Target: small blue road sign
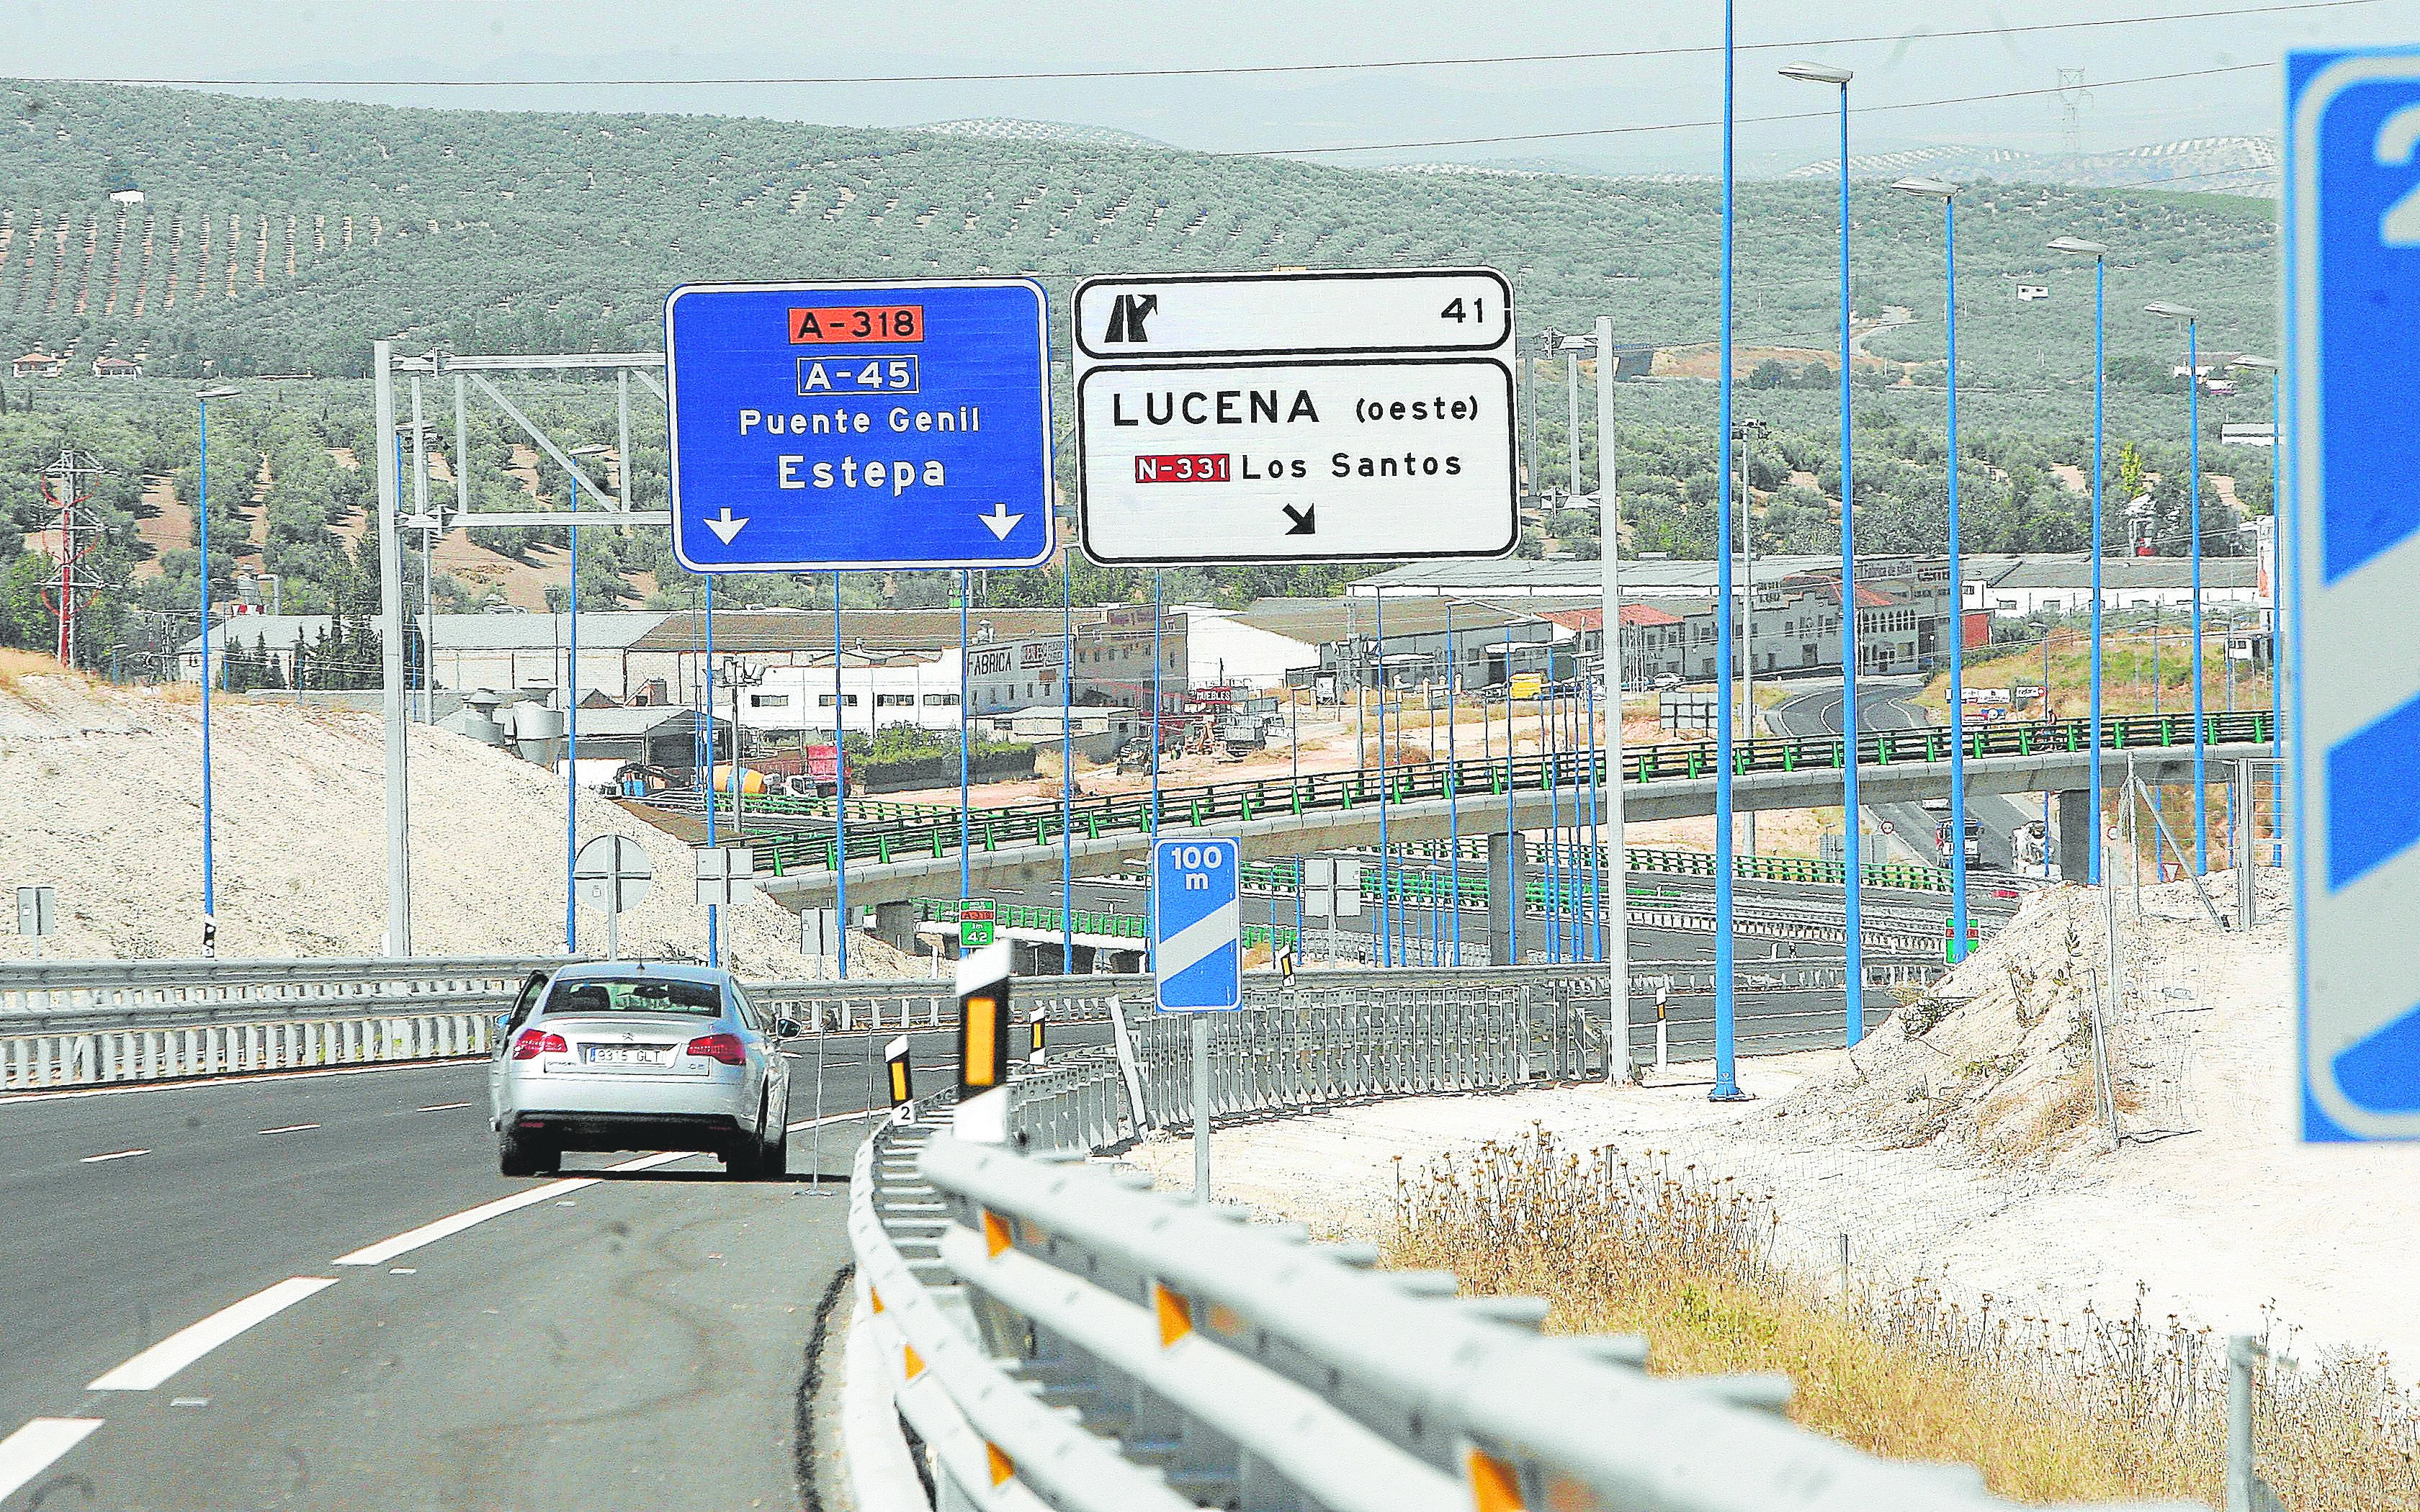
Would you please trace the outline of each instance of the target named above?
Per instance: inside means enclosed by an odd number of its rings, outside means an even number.
[[[665,305],[671,508],[675,553],[685,565],[701,572],[1037,565],[1053,551],[1047,299],[1032,280],[993,280],[683,285]]]
[[[1241,1003],[1239,842],[1233,839],[1160,840],[1155,842],[1152,930],[1157,1007],[1166,1012],[1235,1010]]]
[[[2288,595],[2298,982],[2304,1139],[2314,1142],[2420,1138],[2420,980],[2410,968],[2411,941],[2420,936],[2420,791],[2411,776],[2420,743],[2420,638],[2411,613],[2420,589],[2420,433],[2410,423],[2420,397],[2420,51],[2291,54],[2288,60],[2285,195],[2287,478],[2281,541]]]

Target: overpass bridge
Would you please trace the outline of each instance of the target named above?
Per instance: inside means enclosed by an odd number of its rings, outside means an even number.
[[[1508,825],[1527,832],[1582,823],[1574,803],[1605,776],[1603,756],[1555,754],[1426,764],[1387,771],[1311,774],[1161,789],[1158,828],[1211,828],[1239,838],[1248,860],[1376,845],[1383,819],[1390,843],[1444,840],[1455,807],[1466,838],[1487,837],[1497,897],[1517,896],[1525,880],[1519,849],[1505,842]],[[2072,877],[2089,849],[2087,721],[1997,722],[1968,731],[1965,774],[1968,794],[2057,793],[2059,848]],[[847,825],[847,880],[851,904],[912,910],[917,898],[955,894],[960,865],[956,814],[910,814]],[[1838,803],[1845,748],[1838,735],[1764,737],[1734,743],[1733,805],[1740,810],[1804,809]],[[1003,804],[970,816],[971,873],[977,892],[1055,884],[1069,826],[1059,803]],[[746,832],[756,850],[761,889],[795,910],[835,902],[837,856],[828,818],[784,812],[780,799],[752,805]],[[1653,746],[1625,752],[1621,775],[1626,817],[1644,822],[1712,814],[1716,788],[1711,742]],[[1861,734],[1857,751],[1862,801],[1869,805],[1914,801],[1948,793],[1949,732],[1931,727]],[[1147,793],[1078,797],[1066,847],[1078,876],[1116,872],[1147,854],[1155,827]],[[2167,785],[2191,781],[2194,718],[2186,714],[2104,718],[2102,750],[2111,766],[2130,759],[2142,780]],[[2271,715],[2264,711],[2207,716],[2206,756],[2213,764],[2273,756]]]

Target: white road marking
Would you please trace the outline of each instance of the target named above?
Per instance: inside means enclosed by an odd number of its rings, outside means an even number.
[[[103,1424],[103,1420],[88,1418],[35,1418],[0,1441],[0,1500],[6,1500]]]
[[[178,1396],[171,1399],[171,1407],[207,1407],[211,1399],[207,1396]]]
[[[90,1164],[109,1162],[146,1155],[151,1152],[148,1149],[138,1148],[94,1155],[81,1158],[80,1163]]]
[[[424,1112],[445,1111],[468,1108],[472,1103],[466,1101],[420,1107],[418,1111]]]
[[[320,1129],[321,1125],[315,1122],[306,1122],[261,1130],[256,1133],[262,1135],[270,1135]]]
[[[216,1348],[297,1303],[336,1283],[335,1278],[292,1277],[273,1285],[168,1336],[90,1382],[87,1391],[150,1391]]]
[[[821,1119],[789,1123],[786,1128],[793,1133],[821,1126],[861,1120],[870,1117],[889,1115],[892,1110],[886,1107],[842,1114],[829,1115]]]
[[[513,1211],[555,1199],[577,1190],[598,1183],[598,1177],[575,1177],[551,1181],[431,1222],[338,1257],[334,1263],[340,1266],[377,1265]],[[694,1151],[668,1151],[637,1158],[606,1168],[616,1173],[644,1170],[693,1156]]]

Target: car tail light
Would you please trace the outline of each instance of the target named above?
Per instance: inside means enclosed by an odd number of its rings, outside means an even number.
[[[737,1036],[729,1033],[720,1033],[692,1039],[685,1048],[688,1056],[710,1058],[727,1065],[739,1066],[745,1063],[744,1046]]]
[[[568,1045],[562,1036],[551,1032],[525,1028],[517,1038],[511,1055],[514,1060],[527,1060],[548,1053],[567,1053]]]

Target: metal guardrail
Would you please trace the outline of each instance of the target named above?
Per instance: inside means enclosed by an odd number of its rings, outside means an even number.
[[[0,1091],[485,1055],[495,1015],[506,1009],[527,972],[564,964],[564,957],[396,961],[46,962],[0,966]],[[1245,1000],[1252,1007],[1309,1015],[1345,1005],[1413,1002],[1421,995],[1469,1005],[1520,993],[1544,1023],[1592,1015],[1602,1041],[1607,994],[1601,965],[1567,963],[1512,967],[1396,966],[1381,975],[1352,967],[1298,971],[1290,989],[1279,973],[1248,973]],[[956,1025],[954,982],[942,980],[751,981],[751,997],[798,1018],[804,1035],[949,1030]],[[1744,963],[1737,974],[1740,1044],[1796,1048],[1839,1032],[1839,1015],[1760,999],[1842,988],[1838,964]],[[1019,979],[1016,1001],[1060,1024],[1098,1022],[1151,1002],[1150,977],[1091,975]],[[1652,1041],[1652,1020],[1639,1017],[1657,991],[1686,995],[1712,991],[1711,968],[1680,966],[1634,970],[1629,1017],[1633,1047]],[[1868,988],[1923,982],[1937,973],[1928,961],[1869,963]],[[1174,1095],[1189,1099],[1189,1080]]]
[[[431,1011],[400,1005],[377,1014],[333,1019],[296,1016],[271,1022],[202,1022],[165,1027],[35,1029],[28,1032],[0,1032],[0,1090],[18,1090],[244,1074],[273,1071],[485,1056],[489,1049],[493,1010]]]
[[[496,1015],[507,1010],[528,972],[563,966],[569,957],[336,960],[54,961],[0,965],[0,1092],[397,1061],[485,1057]],[[806,1035],[947,1027],[955,1024],[955,989],[950,981],[752,981],[751,998],[796,1016]],[[1029,979],[1020,995],[1059,1022],[1098,1022],[1131,986],[1110,978]]]
[[[117,1015],[149,1024],[258,1014],[264,1009],[378,1014],[417,1003],[487,1002],[510,995],[529,971],[563,965],[566,957],[271,959],[266,960],[203,959],[29,961],[0,964],[0,1022],[63,1015]]]
[[[1384,796],[1396,803],[1443,799],[1458,794],[1480,798],[1603,782],[1604,754],[1548,753],[1536,756],[1427,763],[1387,772],[1345,772],[1161,789],[1157,826],[1187,828],[1373,806]],[[991,807],[970,821],[970,842],[985,851],[1054,844],[1070,825],[1087,839],[1152,832],[1155,813],[1148,795],[1125,794],[1076,799],[1069,814],[1056,802]],[[944,819],[872,822],[848,827],[847,856],[885,864],[912,857],[954,855],[959,841],[955,811]],[[2090,723],[2081,719],[2026,723],[1997,721],[1970,730],[1967,748],[1975,758],[2088,752]],[[1738,775],[1839,769],[1846,749],[1840,736],[1776,736],[1735,742],[1734,762]],[[1713,743],[1693,742],[1636,748],[1625,752],[1621,779],[1629,785],[1712,778],[1716,766]],[[1860,767],[1945,762],[1950,755],[1949,731],[1931,727],[1861,733],[1857,760]],[[2104,718],[2102,748],[2111,752],[2191,747],[2195,725],[2192,716],[2157,715]],[[792,830],[751,837],[760,863],[779,877],[802,868],[833,870],[838,860],[830,836]],[[2273,740],[2269,714],[2253,712],[2206,715],[2205,738],[2211,744],[2265,744]]]
[[[1522,1506],[1715,1512],[1788,1507],[1796,1512],[1978,1512],[2007,1508],[1970,1469],[1883,1460],[1786,1423],[1787,1377],[1648,1377],[1640,1338],[1541,1336],[1546,1304],[1523,1297],[1458,1298],[1448,1276],[1373,1272],[1374,1249],[1311,1243],[1302,1225],[1249,1225],[1243,1209],[1202,1207],[1149,1190],[1149,1178],[1084,1169],[954,1137],[934,1123],[888,1123],[861,1146],[852,1176],[850,1228],[871,1379],[850,1378],[861,1440],[913,1426],[942,1508],[1129,1512],[1218,1506],[1350,1512],[1506,1512]],[[885,1511],[926,1503],[879,1454],[850,1456],[861,1504]]]

